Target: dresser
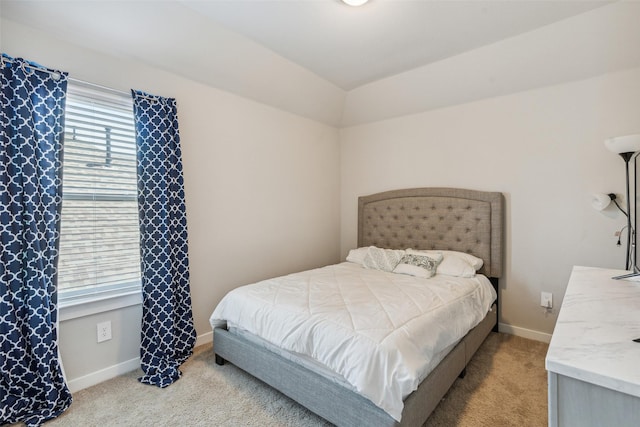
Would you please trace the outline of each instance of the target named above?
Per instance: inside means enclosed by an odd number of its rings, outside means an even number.
[[[624,274],[624,271],[577,266],[573,268],[549,347],[545,362],[548,375],[549,427],[590,426],[640,426],[640,344],[632,340],[640,338],[640,281],[614,280],[613,276]]]

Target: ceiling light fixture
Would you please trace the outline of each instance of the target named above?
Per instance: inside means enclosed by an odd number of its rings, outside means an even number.
[[[368,0],[342,0],[344,3],[350,6],[360,6],[366,3],[367,3]]]

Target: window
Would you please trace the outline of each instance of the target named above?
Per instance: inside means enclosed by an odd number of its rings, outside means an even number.
[[[69,82],[66,102],[63,169],[63,196],[58,277],[59,299],[61,307],[69,306],[140,293],[140,261],[136,166],[136,151],[132,101],[130,96],[74,82]]]

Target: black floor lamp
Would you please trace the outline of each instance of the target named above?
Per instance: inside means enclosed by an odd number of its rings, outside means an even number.
[[[621,156],[625,163],[626,179],[626,213],[615,201],[615,195],[608,195],[611,199],[626,216],[627,220],[627,239],[625,269],[632,271],[628,274],[614,277],[614,279],[621,279],[640,276],[640,270],[637,265],[637,258],[635,249],[637,224],[637,176],[636,162],[638,154],[640,154],[640,134],[636,134],[612,138],[605,140],[605,146],[611,151]],[[632,210],[631,195],[630,162],[633,158],[633,208]]]

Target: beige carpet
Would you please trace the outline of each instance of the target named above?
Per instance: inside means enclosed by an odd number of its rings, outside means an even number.
[[[140,372],[132,372],[74,394],[74,402],[66,413],[45,425],[50,426],[290,426],[300,427],[326,426],[330,424],[230,364],[220,367],[214,364],[211,345],[197,347],[195,354],[182,367],[183,377],[168,388],[162,389],[138,383],[136,379]],[[479,350],[468,368],[466,377],[458,380],[424,426],[545,426],[547,422],[547,385],[544,361],[548,345],[504,334],[492,333]]]
[[[467,373],[464,379],[458,379],[440,404],[424,425],[429,427],[440,426],[460,426],[468,427],[491,426],[525,426],[530,427],[547,426],[547,376],[544,361],[548,347],[547,344],[505,334],[492,333],[474,356],[467,368]]]

